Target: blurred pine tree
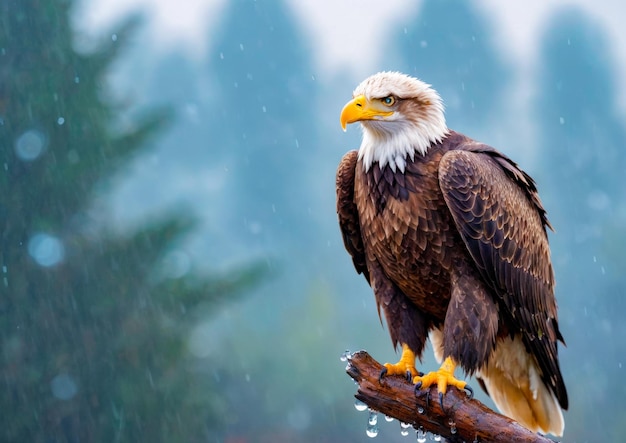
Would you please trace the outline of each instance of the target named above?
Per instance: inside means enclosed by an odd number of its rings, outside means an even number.
[[[623,179],[626,168],[626,127],[623,116],[618,107],[614,65],[609,48],[610,42],[600,23],[596,23],[585,10],[570,7],[559,11],[553,15],[543,36],[539,64],[538,91],[534,104],[538,132],[539,172],[536,177],[551,221],[557,231],[551,238],[562,330],[568,345],[562,355],[564,374],[572,397],[585,400],[572,403],[565,434],[591,441],[602,435],[605,439],[617,441],[623,438],[626,389],[615,381],[623,376],[622,361],[626,351],[626,342],[617,338],[626,336],[626,326],[622,318],[626,303],[623,296],[625,284],[623,271],[626,264],[626,202]],[[593,379],[593,390],[578,382],[582,379]],[[590,417],[589,411],[604,411],[600,417]]]
[[[210,71],[220,92],[214,103],[215,119],[213,123],[213,148],[219,156],[229,159],[229,170],[234,178],[232,192],[236,223],[233,227],[247,243],[291,261],[306,248],[314,247],[318,243],[311,240],[309,178],[312,173],[307,167],[307,157],[313,154],[317,137],[317,118],[315,106],[316,88],[310,63],[310,53],[288,9],[282,1],[262,1],[243,0],[228,3],[219,30],[211,40]]]
[[[622,146],[626,138],[626,128],[617,107],[615,79],[607,39],[599,25],[593,23],[586,13],[575,9],[567,9],[556,14],[543,39],[544,44],[541,52],[539,92],[535,102],[542,162],[545,167],[546,197],[554,202],[553,216],[561,219],[557,241],[586,248],[586,255],[591,258],[590,242],[598,239],[601,234],[601,225],[614,208],[624,204],[622,176],[626,168],[626,154]]]
[[[400,58],[400,70],[432,84],[444,99],[447,119],[450,127],[474,137],[480,138],[476,131],[489,125],[489,118],[499,115],[504,89],[510,77],[510,73],[493,44],[493,34],[487,22],[472,3],[452,0],[425,0],[414,17],[410,17],[404,27],[400,24],[389,54],[396,53]]]
[[[0,5],[0,324],[2,394],[0,398],[0,440],[16,442],[179,442],[204,441],[218,425],[220,400],[213,392],[215,382],[195,376],[185,352],[186,333],[196,318],[193,309],[202,304],[210,313],[215,303],[231,297],[258,280],[261,270],[256,264],[229,275],[206,276],[193,271],[174,276],[164,265],[179,240],[193,227],[193,218],[185,214],[164,214],[128,237],[117,235],[98,223],[93,203],[104,184],[148,144],[169,113],[152,112],[123,130],[115,130],[119,108],[108,101],[104,78],[133,26],[132,21],[121,27],[91,55],[75,52],[69,18],[72,2],[53,0],[9,0]]]

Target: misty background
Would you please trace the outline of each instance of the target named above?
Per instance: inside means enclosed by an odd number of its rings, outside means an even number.
[[[626,348],[625,300],[626,232],[624,77],[626,31],[617,29],[626,8],[606,0],[590,6],[564,1],[523,9],[478,2],[441,1],[365,3],[271,1],[111,2],[56,0],[6,0],[0,4],[0,376],[0,442],[365,442],[367,415],[354,410],[355,387],[339,358],[344,349],[365,349],[381,362],[397,360],[386,330],[379,322],[371,289],[354,270],[342,243],[335,212],[335,169],[344,152],[359,146],[360,132],[355,124],[344,135],[338,123],[340,111],[361,79],[379,70],[400,70],[432,84],[443,97],[449,127],[506,152],[534,177],[556,233],[550,233],[561,329],[568,345],[559,351],[570,399],[563,442],[619,441],[626,431],[626,388],[623,383]],[[379,441],[402,442],[399,423],[380,420]],[[437,368],[429,347],[419,368]]]

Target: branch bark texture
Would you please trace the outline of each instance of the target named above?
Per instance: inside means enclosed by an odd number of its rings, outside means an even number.
[[[400,376],[388,376],[379,381],[379,377],[382,366],[365,351],[360,351],[353,354],[348,360],[347,372],[358,384],[358,391],[355,397],[373,409],[402,422],[410,424],[415,428],[440,435],[452,443],[460,442],[505,443],[517,442],[522,443],[554,443],[550,438],[531,432],[513,420],[490,409],[477,400],[467,398],[466,393],[450,386],[443,399],[444,408],[441,407],[436,386],[431,387],[429,397],[424,390],[416,395],[413,384]]]

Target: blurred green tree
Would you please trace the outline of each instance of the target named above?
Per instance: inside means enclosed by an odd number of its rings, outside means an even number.
[[[316,247],[310,236],[313,229],[309,220],[310,198],[308,181],[312,173],[307,167],[307,158],[315,148],[317,119],[314,103],[316,85],[313,79],[310,54],[299,31],[284,2],[269,0],[242,0],[228,3],[215,38],[211,38],[210,73],[220,94],[214,100],[215,117],[212,122],[214,148],[223,158],[229,158],[228,167],[233,179],[232,188],[234,219],[233,227],[247,244],[293,260],[305,248]]]
[[[539,63],[538,92],[534,104],[538,134],[539,170],[536,177],[551,220],[556,230],[551,240],[557,283],[560,317],[568,347],[563,356],[565,375],[572,398],[585,398],[584,402],[573,402],[566,428],[567,435],[575,435],[584,440],[596,438],[598,430],[609,440],[619,440],[624,432],[624,417],[626,390],[610,381],[622,376],[622,363],[626,350],[626,342],[613,338],[626,336],[626,328],[620,314],[626,307],[623,294],[625,284],[623,270],[626,263],[626,199],[624,195],[623,175],[626,170],[626,155],[624,148],[626,129],[623,116],[618,107],[614,65],[609,48],[610,43],[601,24],[593,21],[587,12],[577,8],[566,8],[554,14],[543,37]],[[588,410],[606,410],[593,426],[589,426]],[[594,389],[588,390],[575,380],[593,379]],[[573,319],[585,317],[584,327]],[[583,356],[594,355],[598,357],[581,360]],[[612,343],[608,348],[597,343]]]
[[[132,234],[121,235],[103,224],[96,203],[108,180],[120,173],[128,161],[150,146],[149,142],[169,114],[164,111],[151,112],[130,124],[122,125],[116,114],[123,111],[107,99],[106,75],[134,24],[130,20],[89,55],[73,50],[73,33],[69,24],[71,1],[43,0],[9,0],[0,4],[0,294],[0,375],[3,385],[0,401],[0,440],[18,442],[178,442],[205,441],[220,422],[219,410],[224,406],[215,392],[215,382],[196,376],[185,350],[186,337],[200,307],[204,313],[215,311],[216,304],[239,293],[258,279],[262,271],[255,264],[227,275],[208,275],[192,270],[183,272],[175,247],[194,225],[191,215],[164,214]]]
[[[563,220],[559,225],[559,234],[555,241],[586,248],[589,259],[593,256],[589,246],[601,236],[601,224],[623,200],[621,181],[626,165],[626,155],[623,149],[626,133],[622,115],[618,112],[614,74],[606,36],[600,25],[596,24],[582,11],[569,8],[555,16],[544,38],[541,52],[539,93],[535,103],[539,128],[541,157],[545,166],[546,197],[552,200],[556,209],[553,216]]]
[[[475,6],[469,2],[460,2],[453,0],[425,0],[414,17],[410,18],[404,28],[401,24],[397,34],[392,43],[393,47],[388,53],[400,56],[399,69],[433,84],[445,101],[447,119],[450,126],[459,131],[478,138],[477,129],[487,127],[490,117],[498,115],[504,89],[511,75],[494,47],[491,29]]]

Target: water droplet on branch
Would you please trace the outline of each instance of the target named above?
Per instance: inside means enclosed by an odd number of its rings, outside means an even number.
[[[376,411],[370,410],[369,416],[368,419],[368,424],[371,425],[376,425],[378,421],[378,414]]]
[[[357,399],[354,405],[356,410],[360,412],[364,411],[368,408],[366,404],[363,402]]]

